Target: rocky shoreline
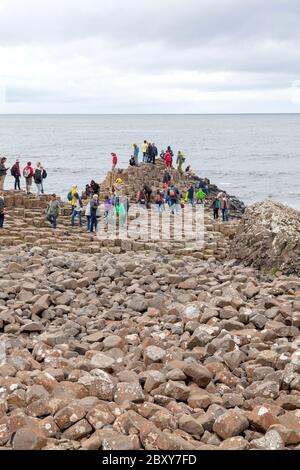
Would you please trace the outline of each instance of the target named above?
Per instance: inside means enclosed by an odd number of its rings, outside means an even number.
[[[68,225],[69,207],[64,207],[59,229],[55,232],[46,226],[41,213],[47,199],[35,200],[11,193],[6,228],[0,238],[0,448],[20,450],[54,449],[89,450],[197,450],[300,449],[300,281],[297,270],[289,274],[284,268],[299,247],[296,236],[299,226],[296,212],[286,246],[274,243],[275,257],[271,253],[272,239],[270,231],[260,236],[268,242],[268,258],[265,244],[255,247],[255,256],[251,258],[253,241],[268,219],[265,204],[248,209],[241,220],[225,224],[214,222],[209,211],[205,214],[205,245],[197,251],[186,243],[156,243],[122,240],[98,240],[78,229],[72,231]],[[276,221],[281,220],[286,211],[285,207],[276,209]],[[247,247],[245,260],[240,259],[243,243]],[[134,194],[135,188],[124,177],[125,184]],[[292,242],[292,251],[285,248]],[[271,268],[276,258],[276,270]]]

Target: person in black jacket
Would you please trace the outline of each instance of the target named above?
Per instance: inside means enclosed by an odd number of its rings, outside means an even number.
[[[38,165],[35,171],[34,176],[34,181],[36,185],[37,189],[37,196],[39,197],[42,193],[42,186],[43,178],[42,169],[40,165]]]
[[[17,158],[16,162],[11,169],[11,174],[14,178],[15,180],[14,189],[17,190],[21,190],[20,184],[21,172],[20,167],[20,163],[18,159]]]
[[[96,194],[94,194],[94,195],[90,202],[91,221],[90,228],[90,232],[93,233],[95,228],[95,232],[97,231],[97,227],[98,223],[97,218],[97,213],[99,205],[98,195]]]

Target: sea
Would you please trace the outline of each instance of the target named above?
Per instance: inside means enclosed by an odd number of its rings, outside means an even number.
[[[300,210],[300,114],[244,114],[240,115],[0,115],[0,156],[7,156],[9,168],[19,157],[22,168],[28,161],[32,161],[33,165],[40,161],[49,174],[45,182],[46,193],[55,192],[64,198],[74,183],[82,190],[93,179],[100,183],[111,168],[111,152],[117,153],[120,167],[127,168],[134,142],[140,146],[144,140],[154,142],[160,151],[170,145],[175,153],[179,150],[183,151],[186,157],[186,166],[191,165],[192,170],[200,176],[209,178],[211,182],[232,195],[249,204],[269,198]],[[9,174],[5,183],[5,189],[11,189],[14,180]]]

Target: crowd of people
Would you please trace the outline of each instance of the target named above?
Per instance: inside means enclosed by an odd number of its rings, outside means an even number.
[[[183,172],[186,157],[182,151],[178,151],[176,161],[171,145],[159,153],[156,145],[145,140],[141,147],[141,160],[140,157],[140,149],[137,144],[133,144],[133,151],[129,162],[130,166],[138,166],[142,164],[151,164],[155,165],[158,158],[165,162],[165,170],[161,184],[162,188],[155,191],[146,183],[138,193],[136,201],[142,208],[150,208],[152,203],[156,206],[158,212],[162,213],[168,207],[172,214],[176,214],[187,205],[194,207],[198,204],[207,205],[208,201],[210,181],[206,180],[201,180],[187,189],[183,194],[173,182],[170,170],[176,165],[179,172]],[[3,157],[0,161],[0,229],[3,228],[5,211],[4,188],[5,180],[9,170],[14,179],[14,189],[20,192],[22,176],[25,181],[25,190],[27,194],[31,194],[32,184],[35,183],[37,196],[44,194],[44,181],[48,176],[40,161],[34,168],[30,160],[22,170],[19,159],[17,159],[11,168],[7,167],[7,158]],[[88,202],[85,206],[77,186],[73,186],[67,197],[72,206],[71,219],[71,226],[75,226],[77,218],[79,226],[83,227],[83,215],[86,215],[86,229],[92,233],[97,232],[100,202],[100,185],[93,180],[85,187],[85,197]],[[127,199],[122,197],[122,180],[119,176],[112,186],[110,194],[105,195],[104,200],[105,211],[104,215],[107,220],[111,222],[117,218],[124,218],[129,210],[129,204]],[[230,201],[225,192],[220,192],[213,200],[211,207],[214,219],[218,220],[221,212],[223,222],[229,222],[230,206]],[[52,227],[56,230],[60,209],[60,204],[56,194],[52,194],[46,210],[46,216]],[[112,151],[112,171],[116,170],[118,163],[118,155]],[[184,171],[189,172],[191,168],[189,164]]]
[[[135,143],[133,146],[133,151],[131,156],[129,160],[129,165],[133,167],[142,164],[151,164],[155,165],[158,158],[165,162],[166,169],[169,169],[177,167],[178,171],[183,172],[183,166],[186,160],[186,156],[184,154],[181,150],[178,151],[176,160],[171,146],[168,146],[166,150],[162,150],[159,155],[158,149],[155,143],[151,143],[145,140],[141,147],[141,153],[139,146]],[[118,164],[118,158],[116,153],[112,153],[112,169],[115,170]],[[191,169],[190,165],[186,167],[185,171],[189,172]]]
[[[7,167],[7,158],[3,156],[0,160],[0,191],[3,191],[6,177],[10,169],[11,176],[14,178],[14,189],[21,191],[21,179],[23,176],[25,183],[25,190],[27,194],[31,194],[31,190],[33,182],[35,183],[37,192],[37,197],[44,193],[44,181],[47,177],[47,172],[42,166],[41,162],[38,162],[35,168],[33,166],[31,162],[27,162],[26,166],[22,170],[20,165],[20,161],[21,160],[17,159],[11,168]]]

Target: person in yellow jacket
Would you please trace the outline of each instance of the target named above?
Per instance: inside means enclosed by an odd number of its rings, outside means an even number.
[[[72,199],[71,203],[73,208],[75,205],[76,201],[75,194],[77,194],[78,193],[77,186],[73,185],[71,191]]]

